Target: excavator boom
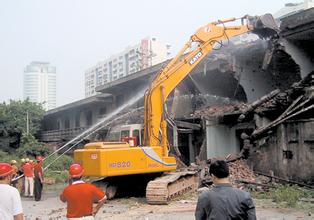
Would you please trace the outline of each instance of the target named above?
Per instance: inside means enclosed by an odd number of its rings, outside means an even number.
[[[259,17],[246,16],[238,19],[234,18],[226,20],[221,20],[210,23],[200,28],[191,36],[189,40],[176,56],[162,69],[152,82],[145,95],[145,101],[144,106],[145,110],[144,121],[144,142],[146,146],[162,146],[163,148],[164,156],[167,156],[168,148],[167,149],[166,119],[165,101],[174,88],[199,64],[207,54],[211,52],[216,44],[224,45],[224,41],[229,40],[229,38],[246,33],[251,31],[257,34],[263,38],[274,35],[277,31],[275,22],[270,13]],[[241,20],[241,25],[235,26],[228,26],[227,24],[238,20]]]
[[[168,155],[167,134],[167,118],[165,105],[167,97],[173,90],[213,49],[217,44],[223,46],[231,37],[252,31],[258,34],[264,38],[277,33],[274,29],[275,23],[271,15],[266,15],[262,17],[252,17],[246,16],[239,19],[230,19],[223,21],[212,22],[200,28],[196,31],[178,54],[157,75],[146,92],[144,103],[144,146],[135,146],[125,139],[120,142],[100,142],[90,143],[84,146],[84,149],[75,150],[74,155],[75,161],[82,164],[84,168],[86,176],[90,176],[114,178],[121,180],[119,177],[129,176],[134,180],[141,174],[158,174],[176,170],[177,166],[175,157]],[[179,195],[187,190],[193,189],[197,187],[197,176],[196,172],[181,172],[177,171],[163,176],[149,182],[146,189],[146,197],[148,202],[154,204],[161,204],[167,203],[174,195]],[[241,25],[228,26],[227,24],[240,19]],[[116,181],[116,182],[129,184],[127,180]],[[110,183],[105,186],[111,188],[110,187]]]

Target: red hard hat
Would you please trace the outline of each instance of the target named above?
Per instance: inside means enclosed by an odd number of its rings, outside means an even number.
[[[13,172],[13,168],[10,164],[6,163],[0,163],[0,177],[4,177],[12,173]]]
[[[44,159],[45,158],[41,156],[37,156],[36,159],[38,161],[43,161]]]
[[[79,177],[81,177],[83,175],[84,171],[84,170],[80,164],[72,164],[69,169],[69,173],[72,178]]]

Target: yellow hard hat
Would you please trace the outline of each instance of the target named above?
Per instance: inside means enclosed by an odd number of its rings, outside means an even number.
[[[25,159],[23,157],[21,160],[22,163],[25,163]]]
[[[29,162],[30,161],[28,157],[27,159],[26,157],[25,162]]]
[[[18,162],[15,160],[11,160],[10,164],[11,163],[12,164],[16,164]]]

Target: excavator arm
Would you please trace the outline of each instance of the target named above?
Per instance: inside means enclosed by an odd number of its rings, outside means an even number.
[[[168,156],[166,111],[165,106],[166,99],[176,86],[205,58],[207,54],[211,52],[216,44],[223,46],[224,42],[230,38],[244,33],[256,31],[260,36],[265,37],[265,31],[268,35],[272,35],[276,33],[275,29],[276,25],[274,20],[270,14],[265,15],[260,17],[252,17],[246,16],[239,19],[234,18],[210,23],[198,29],[195,34],[192,35],[190,39],[180,51],[157,75],[146,92],[144,103],[145,110],[144,121],[144,144],[147,146],[162,146],[163,150],[163,156]],[[237,20],[241,20],[241,25],[235,26],[226,26],[227,23],[236,21]]]

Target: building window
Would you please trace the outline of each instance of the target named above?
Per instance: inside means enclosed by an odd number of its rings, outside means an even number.
[[[92,111],[87,111],[86,114],[86,122],[87,126],[91,126],[92,124]]]
[[[99,109],[99,115],[105,115],[107,112],[107,108],[105,107],[103,107]]]
[[[65,124],[65,129],[69,129],[70,127],[70,121],[68,117],[65,118],[64,126]]]
[[[76,128],[80,127],[80,112],[78,112],[75,116],[75,126]]]

